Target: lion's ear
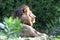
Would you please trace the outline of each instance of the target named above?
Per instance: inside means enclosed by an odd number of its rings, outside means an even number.
[[[23,10],[23,13],[27,13],[27,9],[25,7]]]

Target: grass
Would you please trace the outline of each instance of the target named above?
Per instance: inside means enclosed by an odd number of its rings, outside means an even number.
[[[60,40],[60,38],[55,38],[55,40]]]

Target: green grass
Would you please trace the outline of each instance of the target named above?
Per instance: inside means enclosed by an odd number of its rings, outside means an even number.
[[[55,38],[55,40],[60,40],[60,38]]]

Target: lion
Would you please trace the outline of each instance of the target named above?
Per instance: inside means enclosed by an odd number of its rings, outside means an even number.
[[[29,26],[33,26],[33,23],[35,23],[35,17],[36,17],[32,12],[29,7],[30,6],[24,5],[23,5],[19,7],[14,11],[13,16],[14,17],[19,17],[22,21],[23,23],[29,25]]]
[[[23,6],[18,7],[14,12],[12,16],[15,18],[15,17],[19,17],[23,23],[24,24],[20,24],[21,28],[20,36],[25,37],[23,36],[30,37],[41,37],[39,36],[44,37],[44,35],[35,30],[32,26],[33,26],[33,23],[35,23],[35,19],[36,17],[32,12],[29,7],[30,6],[25,5],[21,5]]]

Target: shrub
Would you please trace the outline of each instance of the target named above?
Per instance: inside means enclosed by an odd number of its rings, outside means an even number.
[[[13,17],[9,17],[8,19],[7,16],[4,20],[4,22],[3,22],[6,26],[8,30],[7,34],[8,36],[12,35],[15,36],[19,36],[20,31],[20,29],[21,31],[20,26],[21,21],[17,16],[14,20]]]

